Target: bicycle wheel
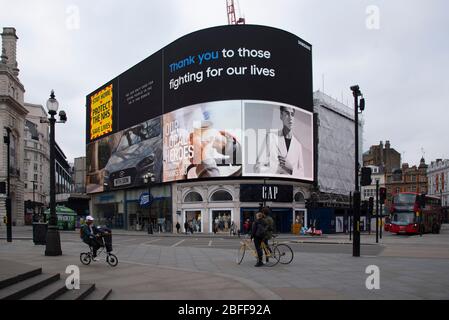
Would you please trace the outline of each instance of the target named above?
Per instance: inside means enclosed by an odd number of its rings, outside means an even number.
[[[279,262],[284,265],[289,264],[292,262],[294,255],[293,251],[292,250],[288,245],[284,244],[280,244],[275,247],[277,249],[278,249],[279,258]]]
[[[80,255],[80,259],[81,263],[85,265],[89,265],[91,262],[91,258],[90,253],[81,253]]]
[[[113,255],[115,254],[110,253],[108,254],[107,255],[106,260],[108,264],[112,267],[114,267],[118,265],[118,260],[117,256]]]
[[[237,254],[236,263],[240,265],[242,262],[245,255],[246,249],[246,245],[244,244],[242,244],[238,250]]]
[[[276,247],[270,247],[271,251],[269,253],[268,257],[267,257],[265,252],[265,265],[268,267],[272,267],[278,264],[280,260],[280,252],[278,248]]]

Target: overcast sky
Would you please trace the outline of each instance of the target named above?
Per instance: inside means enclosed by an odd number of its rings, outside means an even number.
[[[359,84],[366,98],[367,108],[365,114],[364,151],[383,140],[390,140],[393,147],[403,155],[403,161],[417,165],[424,151],[427,162],[440,158],[449,158],[448,128],[449,116],[449,18],[449,2],[445,0],[306,0],[239,0],[239,5],[248,23],[271,26],[292,32],[313,45],[314,90],[323,89],[324,74],[324,92],[351,105],[350,85]],[[19,36],[18,55],[20,78],[26,89],[26,101],[45,105],[51,89],[55,91],[62,108],[67,112],[69,120],[66,124],[57,126],[57,139],[70,161],[85,154],[85,96],[98,87],[183,35],[205,28],[227,24],[225,0],[131,0],[127,1],[85,0],[62,1],[58,0],[0,0],[0,27],[15,27]]]

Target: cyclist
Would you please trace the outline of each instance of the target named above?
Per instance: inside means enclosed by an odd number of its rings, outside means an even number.
[[[266,229],[265,224],[263,219],[263,215],[260,211],[256,215],[256,219],[252,226],[251,239],[252,241],[254,238],[254,242],[258,257],[258,261],[255,267],[260,267],[264,265],[262,261],[263,259],[263,251],[261,247],[261,245],[264,240],[266,232]]]
[[[270,210],[270,209],[266,207],[262,209],[263,220],[265,224],[266,228],[266,231],[264,241],[266,246],[271,253],[271,250],[268,243],[273,237],[274,225],[274,221],[270,215],[269,216]],[[267,255],[266,257],[266,261],[268,264],[269,260],[269,258]]]
[[[82,226],[80,231],[81,233],[81,237],[82,241],[91,247],[92,247],[93,251],[93,261],[96,261],[97,251],[101,246],[97,239],[100,235],[99,236],[99,231],[97,227],[93,225],[94,219],[91,215],[86,218],[86,223]]]

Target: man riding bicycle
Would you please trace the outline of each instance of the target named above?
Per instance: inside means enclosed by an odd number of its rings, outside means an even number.
[[[101,246],[97,238],[100,236],[99,231],[97,227],[93,225],[94,219],[91,215],[86,218],[86,223],[82,226],[80,232],[82,241],[91,247],[92,247],[93,251],[93,261],[96,261],[97,251]]]

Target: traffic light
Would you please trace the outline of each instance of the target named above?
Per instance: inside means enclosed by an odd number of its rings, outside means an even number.
[[[374,206],[374,198],[372,197],[369,198],[368,207],[368,212],[371,216],[373,214]]]
[[[381,199],[379,199],[381,204],[384,204],[387,197],[387,189],[384,187],[383,187],[379,189],[379,198]]]
[[[371,173],[372,175],[372,169],[368,167],[363,167],[361,170],[361,186],[370,186],[372,183]]]

